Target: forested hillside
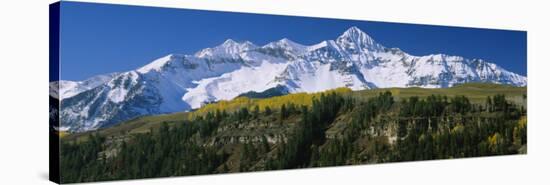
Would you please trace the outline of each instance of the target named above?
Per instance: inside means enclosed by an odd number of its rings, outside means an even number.
[[[64,183],[72,182],[142,178],[268,170],[345,165],[485,156],[525,153],[527,140],[526,99],[524,88],[519,88],[495,87],[491,90],[481,84],[443,93],[438,89],[413,89],[417,95],[402,95],[408,93],[408,89],[394,89],[352,92],[348,90],[338,90],[315,94],[290,95],[261,99],[240,98],[234,101],[209,105],[195,112],[142,118],[123,123],[118,126],[95,132],[68,136],[61,139],[61,178]],[[483,92],[494,92],[490,96]],[[242,106],[242,101],[246,101],[246,106]]]

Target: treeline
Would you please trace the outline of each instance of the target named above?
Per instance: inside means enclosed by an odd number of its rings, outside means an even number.
[[[142,134],[137,135],[128,141],[123,141],[115,148],[107,148],[104,142],[107,139],[92,133],[86,142],[81,143],[63,142],[61,149],[61,170],[62,182],[74,182],[140,178],[188,175],[213,173],[217,167],[221,165],[227,157],[225,154],[217,152],[216,148],[204,147],[198,143],[194,142],[190,137],[208,137],[212,132],[216,124],[212,116],[189,123],[183,124],[170,128],[167,124],[162,124],[158,130]],[[108,156],[107,152],[112,152],[112,156]]]
[[[128,137],[106,138],[92,134],[85,142],[64,141],[61,147],[61,174],[63,182],[73,182],[187,175],[298,168],[341,165],[454,158],[514,154],[525,150],[527,139],[526,132],[527,126],[525,108],[507,101],[504,95],[489,96],[484,104],[474,104],[465,96],[446,97],[433,95],[426,98],[412,97],[397,101],[390,92],[385,92],[363,102],[337,92],[318,94],[308,105],[290,103],[243,106],[231,112],[221,108],[198,116],[191,120],[171,126],[167,124],[143,134],[135,134]],[[227,132],[226,128],[247,129],[242,125],[259,124],[263,122],[287,137],[280,141],[267,141],[273,135],[253,130],[249,132],[258,132],[258,139],[235,143],[222,147],[211,145],[211,141],[217,141]]]
[[[318,150],[318,146],[322,145],[326,139],[324,130],[325,131],[328,125],[332,123],[337,116],[342,111],[349,111],[353,106],[354,100],[350,98],[345,98],[336,93],[332,92],[327,95],[322,94],[319,99],[314,99],[310,110],[307,106],[301,106],[301,120],[295,128],[288,141],[283,143],[281,147],[277,151],[277,155],[272,158],[268,158],[264,170],[298,168],[310,166],[310,163],[314,163],[318,155],[315,151]],[[281,109],[281,115],[289,114],[285,110],[285,104]]]
[[[399,133],[394,153],[391,157],[390,161],[400,161],[421,160],[500,155],[513,154],[518,153],[519,148],[526,144],[526,132],[520,124],[526,113],[523,107],[519,108],[507,101],[502,94],[487,98],[486,106],[471,104],[466,96],[458,96],[450,99],[439,96],[431,96],[424,100],[413,97],[407,101],[403,101],[398,126]]]

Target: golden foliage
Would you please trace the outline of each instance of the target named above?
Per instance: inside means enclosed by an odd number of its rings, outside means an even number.
[[[496,152],[498,150],[499,146],[503,144],[504,140],[504,139],[498,132],[494,134],[493,135],[488,137],[489,148],[494,152]]]
[[[522,116],[518,122],[518,124],[514,127],[513,132],[513,143],[518,146],[523,145],[521,144],[526,142],[526,141],[524,137],[525,134],[527,134],[527,120],[526,116]]]
[[[456,134],[460,134],[463,133],[465,128],[464,127],[462,124],[457,124],[452,130],[451,132]]]
[[[390,89],[390,93],[391,92],[393,96],[399,96],[400,94],[400,89],[395,88],[391,88],[393,89]]]
[[[206,114],[209,112],[214,112],[217,110],[224,111],[222,110],[228,111],[232,111],[237,110],[243,107],[251,107],[251,104],[252,106],[254,100],[250,99],[246,97],[240,97],[229,101],[225,100],[220,101],[215,103],[205,105],[199,109],[194,111],[190,113],[190,118],[194,118],[197,116],[201,116]]]
[[[244,107],[251,109],[257,106],[261,109],[259,110],[263,112],[268,105],[272,109],[278,109],[284,104],[289,104],[291,103],[298,106],[304,105],[307,106],[311,106],[314,98],[320,97],[324,93],[332,93],[347,94],[352,92],[352,90],[348,88],[337,88],[331,90],[315,93],[297,93],[274,97],[262,99],[254,99],[243,97],[236,98],[232,100],[226,101],[225,100],[210,104],[205,105],[199,109],[194,111],[190,113],[190,118],[194,118],[198,116],[202,116],[207,114],[209,112],[221,111],[232,112]]]
[[[69,133],[65,131],[59,131],[58,134],[60,138],[62,138],[68,135]]]
[[[499,138],[500,138],[500,134],[496,133],[494,134],[493,135],[488,137],[489,144],[492,145],[496,145]]]
[[[518,128],[523,129],[527,127],[527,118],[526,116],[522,116],[518,122]]]

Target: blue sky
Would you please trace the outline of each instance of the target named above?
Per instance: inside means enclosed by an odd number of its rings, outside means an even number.
[[[378,42],[387,47],[397,47],[413,55],[422,55],[440,53],[462,56],[468,58],[479,58],[493,62],[509,70],[523,75],[527,73],[526,32],[499,30],[450,27],[349,20],[234,13],[178,9],[68,2],[61,2],[61,37],[60,42],[61,80],[82,80],[94,75],[135,69],[170,53],[192,54],[201,49],[218,45],[229,38],[236,40],[248,40],[259,46],[285,37],[302,44],[314,44],[324,40],[334,39],[351,26],[356,26],[367,33]]]

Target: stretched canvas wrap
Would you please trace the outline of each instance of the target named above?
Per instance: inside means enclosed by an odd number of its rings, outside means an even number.
[[[289,16],[70,2],[61,2],[50,5],[50,179],[58,183],[67,183],[259,171],[444,159],[517,154],[525,154],[527,150],[527,84],[526,31],[515,31]]]

